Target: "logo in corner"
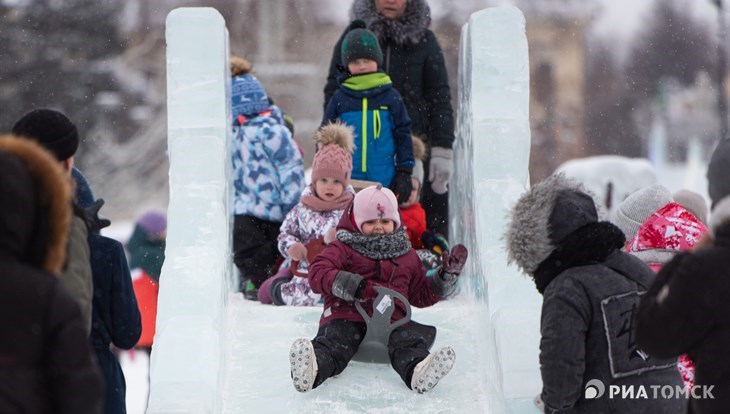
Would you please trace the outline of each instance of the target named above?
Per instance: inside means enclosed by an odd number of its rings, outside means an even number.
[[[605,392],[605,386],[601,380],[596,379],[592,379],[586,383],[585,390],[585,399],[596,399],[601,397]]]

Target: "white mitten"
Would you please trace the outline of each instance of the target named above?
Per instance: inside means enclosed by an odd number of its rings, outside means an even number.
[[[431,150],[431,155],[429,163],[429,180],[431,183],[432,190],[437,194],[445,194],[448,190],[447,185],[453,169],[452,156],[452,149],[440,147],[433,147]]]

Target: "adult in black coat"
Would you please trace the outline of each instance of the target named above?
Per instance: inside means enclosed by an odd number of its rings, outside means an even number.
[[[66,245],[71,217],[71,193],[70,184],[60,165],[49,153],[34,142],[9,136],[0,136],[0,193],[0,354],[0,413],[101,413],[103,390],[101,375],[93,360],[86,331],[86,325],[79,305],[58,279],[66,257]]]
[[[122,349],[131,349],[137,343],[142,330],[141,319],[123,246],[119,241],[103,236],[96,231],[89,234],[88,239],[90,258],[94,287],[92,326],[90,341],[95,351],[106,385],[104,408],[104,414],[126,414],[126,383],[120,363],[110,348],[110,344]],[[78,169],[74,168],[72,173],[76,183],[76,203],[87,211],[95,202],[91,188],[86,179]],[[102,221],[97,216],[91,220]]]
[[[640,346],[648,352],[661,356],[669,357],[687,353],[695,364],[695,391],[688,405],[688,414],[730,413],[730,299],[730,215],[730,196],[718,200],[714,199],[709,225],[710,231],[698,244],[693,252],[680,253],[663,267],[641,303],[637,318],[637,340]],[[709,389],[712,399],[705,393]]]
[[[650,284],[654,276],[650,268],[637,258],[621,251],[625,238],[619,228],[608,222],[599,222],[594,201],[580,184],[559,175],[550,177],[537,184],[521,197],[513,208],[506,236],[509,259],[532,278],[543,297],[540,332],[540,365],[543,387],[539,400],[544,406],[544,413],[658,413],[669,414],[682,412],[683,401],[678,399],[648,398],[633,399],[610,395],[611,387],[632,387],[637,393],[640,387],[653,397],[651,386],[682,387],[682,381],[676,366],[676,359],[660,359],[639,349],[634,341],[633,316],[641,295]],[[593,385],[597,392],[594,399],[588,392]]]
[[[421,202],[427,214],[427,227],[448,236],[448,197],[447,186],[452,170],[452,148],[454,140],[454,119],[447,73],[442,50],[433,32],[428,29],[431,19],[427,0],[355,0],[352,9],[352,18],[364,21],[379,40],[383,55],[382,69],[391,78],[394,88],[401,94],[412,123],[411,128],[413,133],[421,137],[427,145],[429,153],[424,166],[428,185],[424,185]],[[341,42],[348,28],[335,45],[324,92],[324,107],[338,88],[339,81],[349,76],[341,59]]]

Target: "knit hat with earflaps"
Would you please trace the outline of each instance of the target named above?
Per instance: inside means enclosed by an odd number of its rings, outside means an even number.
[[[342,64],[346,66],[351,62],[359,58],[363,58],[375,61],[380,68],[383,62],[383,54],[378,41],[374,33],[366,28],[366,23],[361,20],[355,20],[350,25],[347,33],[343,39],[341,47]]]
[[[234,121],[241,115],[245,117],[254,116],[270,109],[269,99],[262,86],[255,76],[248,74],[232,77],[231,95],[232,103],[232,114]]]
[[[391,190],[379,185],[367,187],[356,194],[353,203],[353,214],[355,223],[360,231],[362,231],[362,223],[371,220],[381,219],[394,220],[396,229],[400,227],[401,223],[398,207],[398,203],[395,196]]]
[[[51,109],[37,109],[28,113],[18,120],[12,128],[12,132],[16,135],[34,140],[41,144],[45,149],[49,151],[60,161],[66,160],[75,154],[79,144],[79,139],[77,127],[62,113]]]
[[[641,225],[655,212],[667,204],[673,201],[671,193],[667,188],[660,184],[654,184],[638,190],[631,194],[619,205],[614,214],[612,222],[622,230],[627,240],[631,240],[638,230]]]
[[[353,167],[352,161],[353,143],[354,140],[352,128],[340,122],[331,122],[319,129],[314,136],[318,150],[314,157],[312,167],[311,180],[314,184],[319,178],[329,177],[337,179],[346,187],[348,187]]]

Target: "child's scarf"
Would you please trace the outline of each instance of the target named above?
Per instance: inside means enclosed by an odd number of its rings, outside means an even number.
[[[345,230],[338,230],[336,234],[337,239],[347,245],[360,254],[371,259],[379,260],[396,258],[402,256],[412,249],[407,233],[404,227],[400,227],[392,233],[381,235],[367,235],[357,232],[352,232]]]
[[[308,208],[314,211],[321,212],[345,209],[353,199],[354,195],[346,189],[343,192],[339,197],[331,201],[326,201],[316,196],[316,193],[312,187],[312,194],[302,195],[301,198],[301,202]]]

